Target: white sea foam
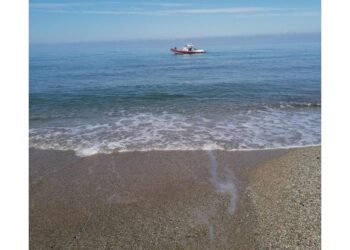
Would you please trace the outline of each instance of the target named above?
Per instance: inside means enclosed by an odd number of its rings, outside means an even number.
[[[30,146],[43,149],[74,150],[80,155],[89,155],[99,153],[109,153],[117,150],[121,152],[130,151],[161,150],[225,150],[274,148],[320,144],[320,111],[310,112],[301,111],[275,110],[266,110],[254,111],[223,115],[224,114],[192,115],[164,113],[159,114],[149,113],[140,113],[114,118],[105,123],[92,122],[88,124],[32,128],[30,130]]]

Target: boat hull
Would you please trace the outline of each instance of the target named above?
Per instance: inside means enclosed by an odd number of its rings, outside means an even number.
[[[169,49],[176,54],[196,54],[205,53],[205,52],[204,50],[196,51],[191,51],[177,50],[173,48]]]

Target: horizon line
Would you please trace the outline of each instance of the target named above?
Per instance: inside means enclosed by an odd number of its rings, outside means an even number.
[[[321,37],[321,31],[313,31],[309,32],[289,32],[277,33],[255,34],[238,35],[218,36],[207,36],[189,37],[167,38],[140,38],[122,39],[112,40],[90,41],[72,41],[50,42],[30,42],[29,40],[29,45],[49,45],[80,44],[103,43],[113,43],[136,42],[151,42],[162,41],[181,40],[190,39],[188,40],[199,39],[212,39],[235,38],[241,38],[248,37],[246,38],[255,37],[275,36],[302,35],[320,35]]]

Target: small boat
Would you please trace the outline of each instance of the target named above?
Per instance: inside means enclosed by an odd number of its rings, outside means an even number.
[[[169,49],[176,54],[193,54],[202,53],[206,53],[206,51],[202,49],[195,48],[193,44],[187,44],[187,45],[179,49],[176,48],[176,47]]]

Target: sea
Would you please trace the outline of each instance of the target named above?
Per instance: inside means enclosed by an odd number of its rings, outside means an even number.
[[[82,156],[100,153],[159,150],[248,150],[293,147],[321,144],[321,49],[320,34],[285,34],[279,35],[214,38],[80,43],[44,44],[30,44],[29,72],[29,147],[42,149],[71,150]],[[189,42],[205,50],[206,54],[186,55],[174,55],[169,49],[175,46],[180,47]]]

